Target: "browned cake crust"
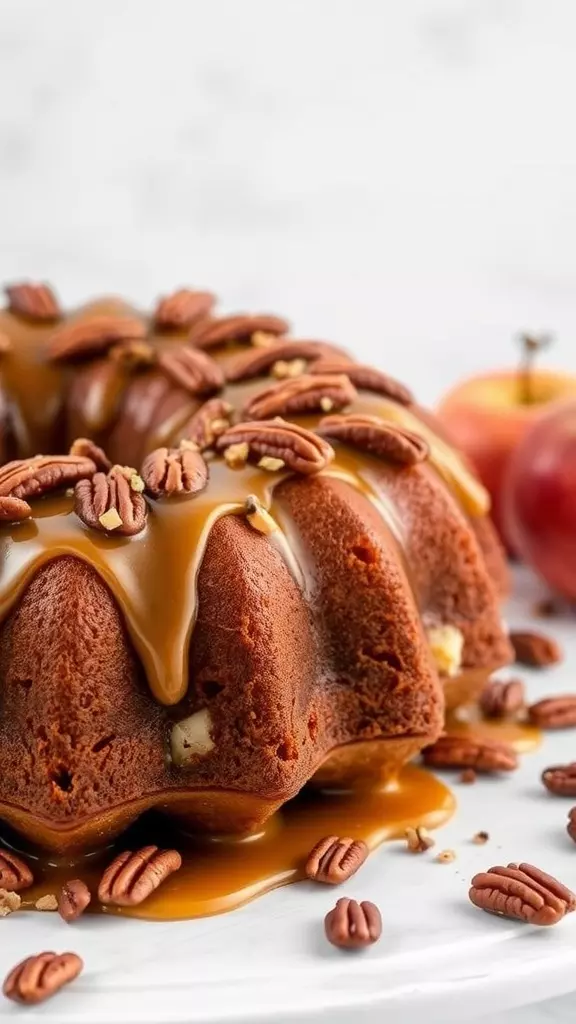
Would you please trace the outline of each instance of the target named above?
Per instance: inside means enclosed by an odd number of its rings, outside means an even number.
[[[409,391],[383,373],[356,364],[328,343],[287,341],[285,322],[269,316],[208,317],[211,296],[182,291],[164,301],[151,321],[117,300],[99,301],[66,320],[55,305],[43,319],[13,308],[0,316],[8,344],[0,360],[0,436],[3,460],[65,449],[78,435],[92,437],[105,451],[80,443],[71,461],[32,460],[0,468],[0,542],[5,568],[0,597],[5,613],[0,628],[0,818],[34,841],[66,851],[108,839],[153,806],[209,832],[247,832],[310,782],[341,787],[372,776],[385,781],[443,729],[444,705],[468,699],[492,670],[511,658],[500,622],[497,591],[505,589],[505,566],[485,510],[483,491],[444,442],[433,418],[413,404]],[[65,485],[76,486],[75,498],[62,494]]]

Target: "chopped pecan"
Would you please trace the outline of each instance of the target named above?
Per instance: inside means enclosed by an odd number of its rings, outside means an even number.
[[[112,468],[112,463],[102,448],[97,445],[91,440],[87,438],[81,437],[75,440],[71,446],[69,452],[70,455],[84,458],[91,460],[98,471],[107,472]]]
[[[508,681],[492,680],[483,690],[479,700],[479,706],[484,716],[491,718],[501,718],[512,715],[524,708],[525,704],[525,686],[521,679],[513,679]]]
[[[143,462],[141,474],[147,489],[155,498],[186,494],[190,495],[198,493],[206,487],[208,480],[208,466],[193,442],[182,441],[179,448],[159,448],[149,454]]]
[[[404,405],[410,405],[415,399],[409,389],[392,377],[373,367],[349,362],[345,359],[328,358],[321,358],[312,364],[309,370],[310,374],[346,374],[355,386],[359,389],[371,391]]]
[[[0,496],[0,522],[21,522],[31,517],[32,510],[29,504],[25,501],[21,499],[8,496]]]
[[[186,288],[177,290],[171,294],[160,299],[154,314],[155,326],[160,329],[177,329],[191,326],[195,321],[208,316],[215,302],[215,297],[212,293],[204,291],[196,291]]]
[[[0,889],[0,917],[3,918],[20,909],[22,904],[22,900],[18,893],[1,888]]]
[[[305,867],[305,873],[309,879],[328,884],[336,885],[348,880],[362,865],[368,857],[369,849],[365,841],[348,838],[341,838],[334,836],[328,836],[320,840],[309,854]]]
[[[56,489],[75,485],[79,481],[91,477],[96,471],[96,466],[90,458],[75,455],[61,456],[39,456],[24,460],[18,460],[8,463],[0,468],[0,496],[24,499],[42,496]]]
[[[340,948],[355,949],[368,946],[378,941],[382,932],[382,924],[380,912],[377,906],[369,901],[358,902],[348,898],[342,898],[337,901],[335,908],[326,915],[325,922],[325,934],[330,943]]]
[[[572,840],[576,843],[576,807],[573,807],[569,813],[569,818],[567,826],[567,830],[569,835]]]
[[[207,317],[198,321],[192,326],[189,336],[189,341],[198,348],[207,349],[227,342],[238,341],[248,341],[254,333],[261,332],[271,335],[284,335],[290,326],[284,319],[268,314],[238,314],[220,318],[213,318]]]
[[[452,863],[456,858],[456,852],[451,849],[446,849],[439,852],[436,856],[435,860],[440,863]]]
[[[576,796],[576,761],[565,765],[561,765],[551,766],[543,771],[541,778],[544,785],[552,794],[563,796]]]
[[[35,908],[39,911],[44,912],[52,912],[58,910],[58,898],[53,894],[45,894],[37,899],[34,904]]]
[[[194,395],[210,394],[222,388],[225,381],[223,370],[214,360],[203,352],[186,346],[178,346],[174,344],[158,355],[158,364],[164,371],[176,384]]]
[[[467,785],[471,785],[475,784],[477,780],[477,776],[475,770],[472,768],[464,768],[461,773],[459,781],[463,784]]]
[[[478,772],[510,771],[516,769],[518,764],[517,757],[513,749],[506,744],[489,741],[477,741],[467,737],[454,735],[455,736],[442,736],[432,745],[426,748],[423,752],[424,763],[433,767],[453,769],[472,768]]]
[[[248,444],[250,455],[257,458],[268,457],[281,459],[289,470],[307,475],[318,472],[326,467],[333,458],[334,453],[330,445],[314,433],[301,427],[278,418],[273,420],[240,423],[230,428],[217,439],[216,446],[219,451],[223,452],[232,445]]]
[[[43,283],[23,282],[8,286],[5,290],[7,295],[10,312],[21,316],[32,321],[43,322],[48,322],[56,320],[61,316],[61,310],[54,294],[50,287]]]
[[[101,314],[77,321],[66,322],[52,334],[49,344],[49,355],[54,359],[88,356],[103,352],[120,342],[145,338],[146,324],[139,318],[130,316]]]
[[[279,528],[274,519],[261,503],[257,497],[253,495],[249,495],[246,500],[244,506],[247,520],[254,529],[266,535],[270,535],[276,532]]]
[[[333,355],[335,350],[326,343],[315,341],[305,341],[283,340],[270,347],[241,353],[231,362],[226,371],[226,379],[231,382],[244,381],[269,374],[274,366],[279,361],[289,362],[293,360],[303,360],[307,363],[318,359],[331,351]],[[340,361],[343,366],[348,366],[345,358],[340,355]],[[336,373],[346,373],[348,369],[339,369]]]
[[[315,377],[307,374],[299,377],[288,379],[265,389],[252,397],[245,405],[243,412],[248,418],[265,420],[278,416],[318,411],[329,411],[333,409],[341,409],[353,402],[357,395],[356,390],[347,377],[342,375]]]
[[[148,846],[134,852],[126,851],[118,855],[102,876],[98,890],[98,897],[102,903],[123,906],[140,904],[172,874],[181,867],[182,860],[180,854],[174,850],[160,850],[155,846]]]
[[[0,888],[4,889],[10,892],[18,892],[33,885],[33,877],[32,873],[25,862],[14,853],[6,849],[0,850]]]
[[[59,991],[62,987],[75,979],[81,972],[84,965],[82,959],[74,953],[57,954],[53,952],[45,952],[27,958],[11,970],[3,983],[3,992],[6,997],[18,1003],[31,1005],[41,1003]]]
[[[429,455],[429,447],[426,441],[418,435],[377,417],[358,414],[330,416],[323,418],[318,427],[318,432],[323,436],[338,440],[368,453],[405,466],[412,466],[425,460]]]
[[[106,474],[98,472],[89,480],[82,480],[75,486],[75,511],[78,516],[88,527],[105,532],[113,532],[125,536],[132,536],[141,532],[145,527],[147,514],[147,503],[140,492],[139,479],[135,471],[127,471],[125,467],[115,466]]]
[[[576,907],[576,895],[555,879],[534,866],[524,863],[519,864],[511,863],[507,867],[501,866],[491,867],[488,872],[478,874],[472,879],[469,897],[474,905],[488,912],[542,926],[554,925]]]
[[[411,853],[422,853],[433,847],[435,843],[434,839],[430,836],[425,828],[421,827],[411,827],[406,829],[405,836],[406,836],[407,848]]]
[[[72,879],[64,884],[59,895],[58,902],[58,910],[64,921],[70,923],[80,917],[91,901],[91,894],[86,884],[81,879]]]
[[[531,723],[543,729],[562,729],[576,726],[576,693],[559,696],[549,697],[532,704],[528,709],[528,716]]]
[[[514,650],[516,662],[528,667],[543,668],[560,662],[563,658],[562,651],[554,639],[544,634],[526,631],[515,631],[510,633],[510,641]]]
[[[489,841],[490,837],[489,833],[484,830],[479,830],[472,838],[472,843],[476,845],[485,845]]]
[[[126,340],[112,346],[108,352],[108,358],[127,370],[132,371],[144,370],[150,367],[156,362],[157,354],[155,348],[147,340],[135,339],[133,340]]]
[[[0,332],[0,354],[2,354],[11,351],[12,347],[12,342],[9,336],[5,332]]]
[[[231,404],[219,398],[213,398],[204,403],[190,418],[180,431],[182,437],[195,443],[201,452],[213,447],[217,438],[231,426],[233,409]]]

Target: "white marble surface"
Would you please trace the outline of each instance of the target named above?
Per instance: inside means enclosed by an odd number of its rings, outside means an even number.
[[[183,281],[216,288],[228,308],[267,308],[293,316],[300,334],[329,337],[350,345],[413,385],[430,402],[458,375],[508,359],[511,335],[521,327],[557,330],[560,341],[551,361],[576,369],[576,137],[574,131],[576,5],[570,0],[112,0],[1,0],[0,15],[0,278],[47,277],[71,303],[95,291],[122,290],[143,302]],[[573,1020],[575,998],[508,1013],[497,1024],[540,1024]]]

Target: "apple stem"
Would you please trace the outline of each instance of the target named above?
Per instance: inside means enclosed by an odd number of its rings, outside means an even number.
[[[534,378],[533,374],[536,356],[541,351],[550,346],[554,338],[549,334],[543,334],[537,335],[525,333],[520,335],[521,353],[521,360],[519,368],[520,402],[528,405],[533,404],[538,400],[534,392]]]

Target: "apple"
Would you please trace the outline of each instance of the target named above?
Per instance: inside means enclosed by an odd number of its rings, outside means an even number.
[[[515,554],[513,538],[509,535],[503,513],[502,493],[512,453],[527,431],[540,416],[547,405],[576,395],[576,375],[534,368],[534,359],[537,353],[549,343],[548,335],[538,338],[523,334],[521,338],[522,350],[522,362],[517,370],[503,370],[473,377],[458,384],[442,400],[438,413],[454,443],[470,460],[492,498],[492,516],[508,551]]]
[[[553,590],[572,601],[576,601],[576,399],[570,399],[556,404],[532,424],[516,447],[510,459],[502,496],[502,508],[506,530],[520,556],[540,574]]]

